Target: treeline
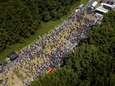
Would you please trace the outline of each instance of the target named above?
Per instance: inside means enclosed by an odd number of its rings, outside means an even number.
[[[67,60],[64,61],[64,65],[61,70],[49,75],[46,75],[33,82],[31,86],[115,86],[115,24],[115,12],[110,12],[112,13],[107,14],[104,19],[102,25],[101,25],[94,27],[92,31],[88,34],[88,38],[81,43],[80,44],[79,46],[74,49],[74,52],[73,52],[69,55]]]
[[[3,50],[7,47],[11,45],[19,42],[23,42],[24,39],[29,37],[33,34],[34,34],[37,28],[41,22],[48,22],[49,20],[53,20],[58,19],[62,16],[67,14],[68,11],[70,6],[76,2],[79,3],[80,0],[0,0],[0,53]]]

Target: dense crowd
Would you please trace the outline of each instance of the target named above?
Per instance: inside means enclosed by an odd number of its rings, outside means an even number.
[[[22,82],[23,80],[22,84],[25,86],[27,86],[29,85],[31,81],[35,80],[38,76],[42,75],[47,72],[49,67],[52,68],[58,67],[62,62],[64,58],[72,50],[82,39],[86,38],[86,32],[90,29],[89,27],[93,25],[95,20],[94,14],[88,14],[84,16],[83,10],[80,10],[76,13],[66,21],[60,26],[51,32],[46,35],[47,36],[40,37],[40,39],[28,46],[20,50],[20,52],[18,52],[18,56],[20,56],[15,60],[11,62],[5,66],[3,67],[4,71],[0,77],[0,78],[3,77],[3,86],[9,86],[8,84],[12,82],[12,84],[12,86],[16,86],[14,85],[15,83],[17,84],[15,81],[15,74]],[[12,81],[11,79],[12,76]],[[92,19],[91,17],[92,15]]]

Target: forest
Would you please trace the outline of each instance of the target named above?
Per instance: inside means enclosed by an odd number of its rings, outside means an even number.
[[[31,86],[115,86],[115,24],[115,12],[111,12],[108,14],[106,14],[101,25],[95,26],[93,28],[88,34],[88,38],[81,42],[74,50],[71,54],[68,55],[67,59],[65,59],[63,64],[60,69],[56,71],[56,72],[49,75],[45,75],[41,77],[38,78],[38,80],[32,82]],[[61,18],[62,16],[66,15],[69,9],[75,2],[79,4],[80,0],[0,0],[0,52],[1,52],[11,45],[12,45],[16,43],[22,43],[25,38],[29,38],[32,35],[34,35],[39,25],[43,22],[48,22],[51,20],[57,20]]]
[[[54,73],[46,75],[43,76],[38,78],[38,80],[32,82],[31,86],[115,86],[115,24],[115,12],[111,12],[108,14],[106,14],[101,25],[95,26],[92,29],[87,35],[88,35],[88,38],[81,42],[74,50],[71,54],[68,55],[68,57],[64,62],[61,68]]]
[[[63,16],[67,14],[69,7],[76,2],[77,3],[81,2],[79,1],[81,0],[0,0],[0,52],[1,52],[7,48],[11,45],[12,45],[16,43],[22,43],[25,38],[28,38],[35,33],[39,26],[41,22],[47,22],[51,20],[56,20]]]

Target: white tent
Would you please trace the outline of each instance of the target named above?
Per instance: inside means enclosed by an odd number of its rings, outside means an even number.
[[[97,7],[95,6],[99,3],[96,1],[94,2],[93,2],[92,6],[95,7]]]
[[[102,3],[100,4],[104,7],[105,6],[112,9],[115,8],[115,5],[111,5],[106,3]]]
[[[106,9],[102,7],[104,6],[100,6],[96,8],[96,11],[99,11],[103,13],[107,13],[109,11]]]

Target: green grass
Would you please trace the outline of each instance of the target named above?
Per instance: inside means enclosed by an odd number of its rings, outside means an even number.
[[[7,54],[8,56],[11,52],[16,51],[17,52],[22,48],[30,44],[35,41],[35,40],[39,38],[39,36],[41,36],[46,33],[47,33],[52,30],[60,24],[61,24],[66,17],[62,17],[61,19],[54,21],[50,21],[46,23],[41,23],[41,24],[38,28],[38,29],[35,33],[35,34],[30,37],[26,39],[25,38],[23,43],[17,43],[13,45],[12,45],[6,49],[4,51],[0,53],[0,60],[5,60],[3,59],[7,57]]]
[[[86,3],[90,0],[81,0],[81,4],[88,4]]]
[[[11,46],[7,48],[3,51],[0,53],[0,61],[3,61],[11,52],[16,51],[17,52],[24,47],[32,43],[33,42],[37,39],[38,39],[38,37],[45,34],[46,33],[47,33],[52,30],[59,25],[66,19],[67,19],[67,17],[71,15],[71,14],[75,12],[74,10],[78,7],[78,4],[80,4],[80,3],[76,3],[74,4],[73,4],[67,14],[67,15],[64,16],[58,20],[52,21],[50,21],[46,23],[41,23],[41,24],[38,28],[38,29],[35,33],[35,34],[30,37],[26,39],[25,38],[23,43],[17,43],[13,45],[11,45]],[[81,0],[81,3],[87,3],[86,2],[88,1],[86,0]]]

